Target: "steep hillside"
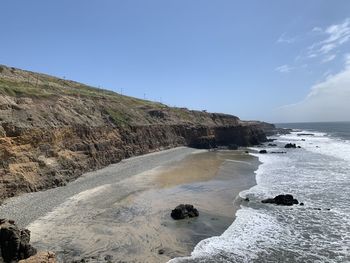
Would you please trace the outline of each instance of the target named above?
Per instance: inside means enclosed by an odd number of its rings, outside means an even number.
[[[101,168],[125,158],[162,149],[184,145],[200,148],[208,148],[217,146],[234,144],[244,146],[258,143],[265,140],[265,130],[273,129],[273,125],[256,122],[245,122],[232,115],[218,114],[171,107],[162,104],[120,95],[110,91],[93,88],[77,82],[65,80],[46,75],[0,66],[0,200],[25,192],[36,191],[62,185],[76,178],[85,172]]]

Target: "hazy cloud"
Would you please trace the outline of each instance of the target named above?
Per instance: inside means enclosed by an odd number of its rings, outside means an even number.
[[[322,28],[318,27],[314,27],[312,30],[312,32],[322,32],[323,31]]]
[[[326,79],[332,76],[332,71],[331,70],[327,70],[327,71],[323,73],[323,77]]]
[[[336,54],[329,54],[331,55],[327,55],[322,61],[322,63],[326,63],[331,61],[335,59],[336,58]]]
[[[289,37],[285,34],[287,33],[283,33],[278,39],[276,42],[278,43],[282,43],[291,44],[295,42],[296,41],[296,37]]]
[[[294,68],[288,65],[282,65],[280,66],[276,68],[275,67],[275,71],[277,71],[281,73],[288,73]]]
[[[346,68],[350,68],[350,53],[344,55],[345,65]]]
[[[279,118],[285,121],[327,121],[346,120],[350,120],[350,75],[350,54],[345,55],[345,66],[343,70],[337,74],[333,75],[328,75],[325,80],[311,87],[309,94],[303,100],[298,103],[281,107],[278,111],[280,115]]]

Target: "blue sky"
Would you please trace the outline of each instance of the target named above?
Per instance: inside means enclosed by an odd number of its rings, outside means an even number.
[[[172,106],[234,114],[244,119],[256,119],[274,122],[336,120],[350,120],[350,115],[343,113],[350,112],[350,55],[350,1],[296,0],[243,1],[221,0],[178,0],[174,1],[160,0],[89,0],[62,0],[58,1],[36,0],[30,1],[0,0],[1,6],[0,64],[46,73],[109,89],[136,97],[157,100]]]

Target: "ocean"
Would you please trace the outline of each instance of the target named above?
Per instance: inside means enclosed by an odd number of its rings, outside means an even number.
[[[265,149],[269,152],[276,151],[286,151],[286,154],[255,154],[262,163],[256,172],[257,185],[240,193],[240,198],[249,198],[250,202],[243,202],[237,212],[235,221],[222,235],[206,239],[197,244],[190,257],[172,259],[170,263],[199,262],[262,262],[288,262],[292,263],[301,262],[350,262],[350,122],[340,122],[338,123],[312,123],[278,124],[277,127],[290,128],[294,131],[287,135],[274,136],[276,147],[257,147],[252,149],[257,150]],[[263,199],[286,193],[291,194],[306,205],[296,205],[289,207],[260,203]],[[299,149],[284,149],[286,143],[294,143],[302,147]],[[314,135],[299,135],[309,133]]]

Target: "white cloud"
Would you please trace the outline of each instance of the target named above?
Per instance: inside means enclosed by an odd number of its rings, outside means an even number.
[[[287,73],[296,68],[299,67],[298,63],[303,63],[308,60],[312,60],[318,63],[327,63],[334,60],[341,51],[339,48],[350,41],[350,18],[346,18],[342,23],[332,25],[324,28],[318,27],[313,27],[311,37],[317,37],[319,40],[315,42],[308,47],[301,50],[294,60],[295,63],[293,67],[292,66],[284,65],[276,68],[275,70],[282,73]],[[276,42],[279,43],[286,43],[290,44],[296,41],[298,39],[296,37],[292,38],[288,37],[286,33],[283,33]]]
[[[289,37],[285,34],[287,33],[283,33],[278,39],[276,42],[278,43],[282,43],[291,44],[295,42],[296,41],[296,37]]]
[[[322,61],[322,63],[326,63],[332,61],[336,58],[336,54],[329,54],[331,55],[327,55]]]
[[[316,27],[311,31],[316,32],[320,32],[324,35],[324,39],[313,44],[308,48],[308,57],[311,58],[320,56],[328,54],[330,52],[335,50],[350,40],[350,18],[346,18],[342,23],[338,24],[332,25],[323,30],[323,29]]]
[[[305,99],[295,104],[284,106],[278,109],[279,119],[290,122],[303,121],[327,121],[350,120],[350,75],[350,54],[347,54],[345,58],[345,66],[343,70],[337,74],[333,75],[328,75],[325,80],[311,87],[309,94],[305,98]]]
[[[329,53],[331,51],[337,47],[337,45],[333,43],[328,43],[330,44],[326,44],[322,46],[319,50],[320,53],[325,54]]]
[[[336,25],[329,26],[325,31],[329,35],[328,39],[327,39],[322,42],[327,43],[336,42],[340,44],[342,44],[348,41],[350,37],[350,20],[348,17],[343,23]]]
[[[288,73],[294,68],[288,65],[282,65],[280,66],[276,68],[275,67],[275,71],[277,71],[281,73]]]

